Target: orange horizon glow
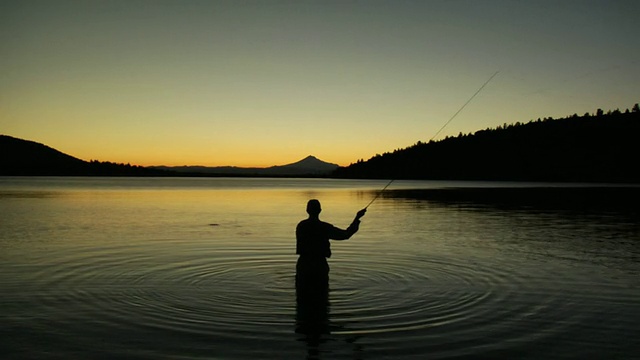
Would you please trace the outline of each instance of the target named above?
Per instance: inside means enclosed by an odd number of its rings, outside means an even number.
[[[125,147],[118,145],[117,150],[106,148],[100,153],[86,154],[82,146],[59,145],[43,142],[37,139],[29,139],[23,138],[21,139],[38,142],[69,155],[85,161],[96,161],[128,164],[142,166],[205,166],[210,167],[227,166],[257,168],[264,168],[274,166],[285,165],[297,162],[311,155],[323,161],[336,164],[340,166],[347,166],[363,157],[357,158],[349,154],[341,154],[336,152],[306,153],[301,152],[292,155],[288,151],[260,153],[252,154],[248,151],[238,152],[231,148],[218,155],[214,154],[206,155],[193,155],[186,151],[176,151],[172,148],[160,149],[156,148],[146,152],[138,147],[134,151],[130,151]],[[18,136],[8,135],[13,137],[22,138]]]

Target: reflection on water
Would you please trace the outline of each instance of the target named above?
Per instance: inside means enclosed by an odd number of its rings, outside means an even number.
[[[185,358],[274,358],[373,359],[384,358],[526,358],[530,359],[637,358],[635,345],[640,335],[640,289],[638,285],[640,246],[637,188],[500,189],[475,183],[397,182],[370,207],[358,233],[351,240],[334,243],[330,278],[307,273],[305,265],[296,264],[294,231],[309,198],[322,199],[324,220],[345,228],[355,212],[369,201],[386,182],[277,179],[236,181],[225,179],[72,179],[10,179],[0,179],[0,349],[4,358]]]
[[[303,335],[308,349],[308,357],[312,358],[316,357],[320,354],[319,349],[321,343],[325,341],[330,332],[329,311],[329,269],[325,259],[318,257],[313,258],[305,257],[300,257],[297,262],[295,283],[296,289],[296,333]]]
[[[640,206],[640,187],[591,187],[583,186],[574,188],[552,187],[514,188],[462,188],[416,189],[389,191],[383,195],[388,198],[413,200],[417,208],[426,204],[468,214],[479,215],[484,219],[481,228],[476,230],[489,234],[500,234],[500,229],[492,229],[489,225],[513,230],[504,236],[493,236],[493,241],[499,241],[500,250],[514,251],[518,248],[551,256],[561,256],[568,260],[575,259],[598,262],[602,265],[635,272],[640,259]],[[523,234],[515,230],[526,230]],[[531,237],[532,232],[538,236]]]
[[[330,312],[330,305],[329,268],[325,258],[301,257],[297,260],[296,269],[295,285],[296,293],[296,301],[295,332],[301,336],[300,340],[306,344],[307,350],[306,358],[311,359],[321,358],[323,353],[322,345],[328,341],[338,340],[338,337],[332,339],[331,333],[346,334],[347,328],[331,321]],[[349,336],[341,336],[341,340],[352,348],[352,359],[359,359],[363,350],[361,345],[357,344],[358,334]],[[324,352],[330,357],[331,352]]]

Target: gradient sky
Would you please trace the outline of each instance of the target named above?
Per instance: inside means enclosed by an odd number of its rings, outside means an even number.
[[[0,133],[43,143],[81,159],[121,162],[142,165],[208,165],[267,166],[294,162],[310,154],[341,165],[430,139],[495,71],[501,72],[438,136],[456,135],[513,122],[614,109],[628,109],[640,100],[640,1],[483,0],[365,1],[65,1],[0,1]]]

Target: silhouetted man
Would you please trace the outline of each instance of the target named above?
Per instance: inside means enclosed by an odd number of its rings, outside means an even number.
[[[307,344],[309,357],[314,358],[318,356],[322,335],[330,333],[329,308],[328,294],[329,290],[328,281],[329,266],[326,259],[331,256],[329,240],[347,240],[359,230],[360,218],[365,215],[366,209],[360,210],[351,224],[345,231],[318,219],[321,211],[320,201],[313,199],[307,203],[307,211],[309,218],[302,221],[296,227],[296,252],[299,256],[296,268],[296,332],[305,335],[304,339]]]
[[[331,224],[324,222],[319,219],[319,215],[321,211],[321,206],[319,200],[313,199],[308,201],[306,210],[310,217],[302,221],[297,225],[296,232],[296,253],[300,255],[297,264],[297,277],[314,278],[321,280],[325,277],[328,277],[329,267],[326,260],[331,256],[330,244],[329,240],[345,240],[349,238],[358,231],[361,217],[366,213],[366,209],[359,210],[354,220],[346,230],[339,229]]]

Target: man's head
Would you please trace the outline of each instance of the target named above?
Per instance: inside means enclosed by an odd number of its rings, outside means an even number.
[[[312,199],[308,201],[306,210],[309,215],[312,216],[317,216],[319,215],[321,211],[321,207],[320,202],[316,199]]]

